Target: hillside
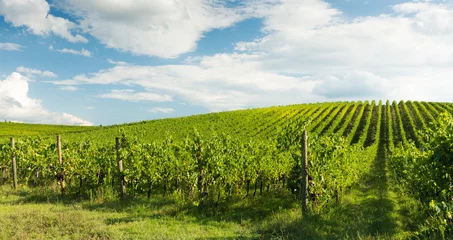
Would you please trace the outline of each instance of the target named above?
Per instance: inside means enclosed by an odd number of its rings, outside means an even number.
[[[0,122],[0,139],[6,139],[12,137],[37,136],[45,137],[52,136],[59,134],[78,133],[86,132],[94,130],[100,128],[98,127],[72,126],[64,125],[39,124],[34,124],[20,123],[10,122],[4,121],[6,122]]]
[[[453,195],[450,184],[451,168],[452,117],[453,105],[449,103],[419,102],[386,102],[366,101],[305,104],[215,113],[94,128],[20,124],[9,124],[8,132],[17,138],[13,149],[7,139],[0,141],[0,158],[1,176],[5,206],[14,211],[29,211],[15,208],[15,204],[29,201],[46,204],[44,210],[63,199],[70,207],[61,208],[72,214],[79,214],[71,208],[81,201],[90,201],[81,210],[86,218],[94,218],[95,223],[105,230],[77,230],[86,237],[117,238],[115,227],[95,214],[98,208],[113,218],[119,209],[123,219],[113,220],[116,226],[130,230],[145,225],[137,234],[156,235],[156,229],[163,229],[163,238],[188,238],[198,239],[205,234],[205,220],[216,224],[232,224],[224,229],[218,225],[208,235],[237,238],[271,238],[294,239],[304,235],[309,239],[343,239],[355,236],[360,239],[401,239],[407,237],[438,239],[446,232],[453,233],[453,224],[449,222],[453,207],[449,202]],[[173,226],[185,226],[194,218],[199,219],[191,223],[200,233],[189,238],[184,230],[172,231]],[[61,162],[55,140],[56,131],[62,135]],[[42,228],[22,230],[27,234],[42,234]],[[12,160],[17,162],[17,178],[12,177]],[[165,227],[151,220],[156,216],[163,217]],[[304,129],[308,131],[308,143],[303,145]],[[306,185],[305,198],[300,193],[304,180]],[[308,202],[300,213],[301,199]],[[302,159],[308,159],[307,168],[302,168]],[[16,231],[11,230],[3,236],[12,237]],[[12,227],[15,223],[7,219],[4,224]],[[76,224],[76,228],[84,229],[86,226]],[[161,205],[170,210],[161,212]],[[135,238],[131,232],[125,238]],[[61,227],[56,226],[53,231],[60,231]],[[75,236],[69,232],[63,236]],[[61,219],[65,225],[69,220]],[[226,230],[218,235],[214,232]]]
[[[312,122],[309,130],[311,134],[322,135],[329,133],[338,133],[349,138],[351,143],[356,143],[362,131],[369,131],[366,144],[370,144],[372,134],[375,130],[378,111],[377,103],[363,102],[334,102],[328,103],[304,104],[272,107],[203,114],[185,117],[164,119],[100,127],[85,127],[50,125],[27,124],[17,123],[0,123],[0,138],[5,140],[10,137],[38,136],[53,140],[56,134],[61,134],[64,141],[92,140],[105,143],[114,141],[114,137],[120,135],[120,129],[124,129],[130,136],[136,136],[143,140],[150,141],[161,141],[171,136],[177,140],[183,140],[195,127],[205,138],[216,134],[225,133],[245,140],[250,139],[263,140],[275,137],[277,132],[292,123],[303,118],[310,118]],[[383,103],[383,108],[387,110],[382,112],[384,119],[389,113],[392,120],[393,141],[394,145],[411,139],[416,140],[415,132],[426,127],[428,123],[432,121],[442,112],[453,112],[453,105],[449,103],[444,103],[408,101],[404,102]],[[367,118],[371,118],[372,124],[366,125]],[[354,126],[355,122],[360,123],[355,130]]]

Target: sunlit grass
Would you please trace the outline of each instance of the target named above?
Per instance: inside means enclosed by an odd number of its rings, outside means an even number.
[[[150,200],[143,196],[129,197],[123,201],[119,200],[117,196],[111,195],[92,199],[62,198],[56,189],[34,189],[22,188],[16,192],[7,187],[3,187],[0,196],[0,224],[2,228],[0,239],[50,239],[54,238],[69,239],[404,239],[416,226],[417,206],[415,201],[391,191],[382,194],[377,183],[370,180],[360,183],[349,190],[341,197],[340,204],[332,203],[328,208],[312,210],[309,216],[302,217],[300,208],[294,197],[285,191],[269,193],[254,197],[233,199],[210,209],[199,210],[195,204],[182,199],[177,194],[164,197],[156,194]]]

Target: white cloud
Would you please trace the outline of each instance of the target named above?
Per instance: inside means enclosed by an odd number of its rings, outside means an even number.
[[[274,0],[260,1],[256,0],[247,5],[246,15],[241,18],[252,16],[263,18],[263,29],[264,37],[248,42],[236,43],[236,53],[187,58],[184,64],[178,65],[148,66],[116,66],[93,73],[78,75],[73,78],[53,83],[62,85],[111,84],[143,87],[146,92],[167,94],[174,98],[191,104],[204,106],[214,111],[259,106],[351,99],[376,98],[405,99],[439,101],[453,101],[453,96],[449,91],[453,86],[451,81],[453,61],[453,5],[430,2],[401,4],[394,6],[392,14],[346,19],[341,11],[320,0],[295,1],[291,0]],[[112,16],[116,23],[128,21],[135,22],[137,18],[117,20],[117,11],[113,9]],[[129,42],[135,46],[140,46],[139,42]]]
[[[264,8],[257,8],[256,13],[264,18],[264,26],[262,30],[267,34],[263,37],[249,42],[240,42],[236,44],[236,50],[248,54],[261,53],[259,61],[268,71],[281,73],[309,75],[320,82],[314,90],[329,100],[336,96],[343,97],[340,93],[335,95],[330,84],[338,86],[343,93],[349,92],[351,98],[362,95],[361,90],[376,96],[395,98],[409,97],[418,99],[420,95],[432,99],[453,100],[450,94],[438,95],[450,81],[448,74],[453,62],[453,9],[451,4],[440,4],[431,2],[406,3],[393,6],[394,14],[354,18],[349,20],[343,17],[341,12],[328,4],[318,0],[297,1],[283,0],[277,4],[269,5]],[[358,71],[366,72],[377,77],[372,81],[366,77],[361,80],[348,79],[348,75]],[[426,92],[425,80],[429,79],[432,91]],[[412,84],[413,95],[407,93],[408,84]],[[372,85],[379,93],[369,91]],[[424,81],[419,80],[421,75],[427,77]],[[395,91],[382,91],[386,87]],[[406,79],[413,79],[411,83]]]
[[[452,5],[435,4],[424,2],[425,3],[420,2],[416,3],[405,3],[394,6],[393,8],[396,13],[400,13],[406,15],[415,14],[412,20],[412,25],[413,31],[423,34],[423,35],[438,36],[442,35],[451,37],[453,30],[453,22]]]
[[[68,53],[72,54],[77,55],[88,57],[91,57],[92,55],[93,54],[89,51],[83,48],[81,50],[77,50],[64,48],[62,49],[56,49],[56,51],[63,53]],[[53,50],[53,47],[52,48]]]
[[[453,11],[446,6],[427,3],[417,3],[424,5],[426,9],[413,15],[382,15],[374,17],[361,17],[349,21],[340,18],[338,14],[332,16],[327,13],[336,11],[326,4],[316,4],[312,6],[305,1],[284,1],[279,5],[266,11],[268,15],[264,15],[265,23],[264,29],[271,31],[265,37],[251,42],[242,42],[237,44],[236,49],[251,52],[257,51],[266,53],[267,58],[262,60],[268,62],[269,67],[295,72],[339,72],[343,73],[356,69],[369,69],[381,71],[386,68],[410,67],[452,62],[453,50],[451,46],[453,21],[437,21],[437,15],[442,13],[442,20],[453,16]],[[305,11],[293,12],[297,8],[307,8],[313,17],[313,24],[285,24]],[[428,29],[443,35],[439,36],[432,33],[428,33]],[[398,4],[394,9],[407,8]],[[318,19],[317,15],[327,15]],[[293,5],[303,5],[298,7]]]
[[[336,77],[332,76],[323,81],[321,81],[315,85],[313,92],[329,99],[381,99],[392,90],[389,87],[388,80],[369,72],[363,71],[350,71],[340,79]]]
[[[306,0],[302,1],[292,0],[280,0],[276,1],[274,0],[266,1],[258,0],[256,1],[251,1],[250,6],[255,8],[254,13],[255,16],[264,18],[264,26],[262,30],[268,33],[271,33],[275,31],[289,33],[293,32],[292,35],[297,35],[298,33],[293,31],[300,31],[316,29],[327,26],[342,19],[338,18],[342,15],[341,11],[333,8],[327,3],[319,0]]]
[[[19,73],[15,72],[3,80],[0,80],[0,119],[15,121],[35,123],[48,123],[59,124],[82,125],[87,126],[93,124],[87,121],[86,121],[67,113],[60,113],[50,112],[41,105],[41,101],[37,99],[33,99],[28,96],[29,85],[28,84],[29,79]]]
[[[87,0],[68,0],[63,2],[63,7],[80,18],[81,27],[108,47],[130,52],[140,55],[151,55],[166,58],[172,58],[195,49],[197,41],[202,37],[205,32],[215,29],[228,27],[244,18],[239,9],[226,8],[221,1],[213,0],[165,0],[143,1],[122,1],[100,0],[95,1]]]
[[[171,108],[170,108],[154,107],[148,110],[148,111],[152,113],[161,113],[168,114],[174,112],[175,110]]]
[[[252,106],[257,106],[304,102],[323,99],[311,92],[315,83],[312,79],[306,78],[286,76],[266,71],[259,62],[254,61],[260,56],[241,54],[219,54],[214,56],[200,58],[197,63],[189,65],[141,66],[117,66],[87,75],[79,75],[67,80],[52,82],[55,84],[62,85],[97,84],[121,84],[127,86],[134,85],[139,86],[151,93],[159,93],[184,99],[187,102],[204,106],[213,111],[236,109]],[[137,99],[140,95],[130,90],[126,92],[113,92],[102,96],[126,100]]]
[[[16,68],[16,70],[17,72],[25,74],[28,77],[32,78],[36,76],[36,75],[44,77],[56,77],[58,76],[54,73],[49,71],[43,71],[36,69],[27,68],[22,66],[20,66]]]
[[[18,44],[12,43],[10,43],[0,42],[0,50],[13,51],[17,51],[21,50],[22,46]]]
[[[52,113],[53,119],[52,118],[52,123],[63,124],[75,125],[84,126],[93,126],[93,124],[91,122],[81,119],[70,114],[62,112],[61,114],[57,113]]]
[[[98,97],[101,98],[117,99],[135,102],[142,101],[166,102],[171,102],[172,100],[171,96],[167,95],[163,95],[147,92],[137,92],[131,89],[125,89],[123,90],[112,90],[111,92],[103,94],[99,94]]]
[[[114,61],[111,59],[107,59],[107,62],[114,65],[130,65],[126,62],[122,61]]]
[[[48,77],[56,77],[58,76],[54,73],[50,71],[44,71],[40,74],[43,76]]]
[[[60,17],[56,17],[51,14],[49,14],[50,8],[49,4],[44,0],[0,0],[0,15],[3,15],[6,22],[10,23],[16,27],[26,27],[31,32],[36,35],[45,36],[51,33],[66,39],[71,42],[81,42],[85,43],[89,41],[79,34],[73,35],[70,30],[76,29],[77,25],[66,19]]]
[[[63,86],[59,87],[60,90],[67,91],[77,91],[78,89],[77,87],[73,86]]]
[[[83,108],[83,109],[88,110],[95,110],[95,107],[90,106],[86,106],[84,107]]]

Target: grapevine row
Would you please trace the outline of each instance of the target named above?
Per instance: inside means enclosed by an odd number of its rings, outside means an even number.
[[[334,119],[329,128],[323,133],[320,134],[330,134],[335,133],[341,122],[344,122],[346,117],[347,117],[349,112],[355,111],[355,109],[358,104],[359,103],[351,103],[344,107],[342,111],[336,119]],[[342,131],[338,131],[336,132],[340,132]]]
[[[341,128],[339,124],[337,126],[338,130],[336,130],[334,131],[344,136],[347,128],[349,124],[351,124],[353,118],[357,110],[357,107],[358,109],[360,105],[361,107],[361,102],[357,102],[348,114],[342,123]]]
[[[410,134],[411,138],[416,144],[418,146],[419,146],[421,142],[418,135],[416,126],[414,120],[413,116],[410,111],[406,103],[402,101],[399,103],[399,107],[402,107],[403,119],[404,119],[406,124],[404,125],[408,131],[405,131]]]
[[[415,103],[411,101],[408,101],[407,104],[409,109],[414,115],[415,120],[417,123],[416,125],[418,130],[423,129],[425,129],[427,126],[425,119],[422,115]]]
[[[354,137],[357,133],[357,130],[359,126],[365,110],[369,105],[368,101],[367,101],[363,104],[362,104],[357,116],[355,118],[353,121],[353,123],[352,127],[348,133],[347,134],[347,141],[350,145],[351,144]]]
[[[373,100],[371,104],[372,105],[368,105],[368,114],[365,119],[365,124],[363,128],[362,129],[359,139],[357,143],[360,145],[364,145],[367,137],[373,115],[373,110],[376,105],[375,101]]]
[[[341,116],[341,112],[345,112],[349,106],[351,104],[345,103],[341,105],[340,105],[330,114],[329,118],[324,121],[319,125],[318,126],[314,132],[314,133],[318,135],[322,135],[327,129],[328,127],[333,125],[333,122]]]
[[[394,125],[393,121],[391,107],[390,102],[388,99],[386,102],[386,108],[387,126],[387,139],[388,147],[391,151],[394,147],[394,142],[393,131]]]
[[[422,115],[424,115],[426,120],[429,122],[427,123],[431,122],[434,122],[435,120],[431,113],[432,112],[429,112],[425,105],[423,103],[419,102],[415,102],[418,108],[419,107],[421,110]],[[427,127],[426,121],[425,122],[425,127]]]
[[[397,119],[397,123],[396,123],[398,126],[399,134],[401,141],[404,147],[405,146],[408,144],[406,136],[406,132],[404,128],[404,126],[401,115],[400,110],[396,101],[393,101],[392,105],[394,110],[395,110],[396,115]]]

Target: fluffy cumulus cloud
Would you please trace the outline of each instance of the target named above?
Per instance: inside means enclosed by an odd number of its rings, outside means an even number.
[[[158,93],[168,96],[181,98],[188,102],[204,106],[214,111],[233,109],[238,109],[250,106],[257,106],[298,102],[306,102],[314,99],[319,101],[321,98],[310,93],[316,82],[309,78],[286,76],[266,71],[258,61],[259,55],[236,54],[218,54],[218,55],[192,60],[192,64],[180,65],[148,66],[118,66],[87,75],[80,75],[70,79],[52,82],[55,84],[64,85],[97,84],[101,85],[112,84],[128,86],[135,85],[143,88],[150,94],[148,100],[155,101],[162,99],[154,94]],[[117,90],[99,96],[127,100],[145,100],[148,96],[144,93],[138,93],[131,90]]]
[[[453,61],[453,5],[445,3],[420,1],[393,5],[391,14],[353,18],[349,18],[326,2],[319,0],[251,0],[232,8],[216,0],[194,0],[120,1],[63,0],[57,5],[79,18],[80,29],[98,39],[106,46],[135,54],[172,58],[195,49],[198,40],[207,32],[213,29],[228,27],[244,19],[254,17],[262,19],[262,37],[249,41],[238,42],[233,53],[220,53],[210,56],[193,57],[178,65],[140,66],[108,59],[112,67],[95,72],[78,75],[68,79],[52,82],[67,90],[76,89],[80,85],[92,84],[103,85],[115,85],[115,90],[98,94],[97,97],[130,101],[172,102],[177,100],[206,107],[214,111],[249,107],[295,103],[369,98],[382,99],[405,99],[439,101],[453,101],[453,96],[449,91],[453,86],[451,81]]]
[[[324,96],[329,99],[379,99],[386,94],[389,90],[388,85],[389,87],[388,80],[374,74],[368,72],[362,71],[352,71],[345,74],[341,79],[333,76],[327,78],[327,79],[316,84],[313,90],[314,93]]]
[[[72,34],[71,31],[77,28],[76,24],[66,19],[49,14],[50,7],[46,0],[0,0],[0,15],[3,15],[5,21],[16,27],[24,27],[34,34],[44,36],[48,35],[51,33],[66,39],[71,42],[82,42],[86,43],[87,39],[78,34]]]
[[[242,19],[244,15],[238,14],[239,10],[225,7],[221,1],[209,0],[165,0],[145,1],[77,0],[65,0],[61,5],[68,11],[80,18],[80,24],[84,31],[98,39],[108,47],[130,52],[140,55],[150,55],[168,58],[176,57],[180,54],[192,51],[196,48],[196,43],[204,33],[213,29],[227,27]]]
[[[159,101],[163,96],[206,107],[214,111],[259,106],[307,102],[372,98],[379,99],[404,99],[446,101],[453,101],[448,89],[453,87],[451,81],[453,58],[453,21],[443,21],[453,18],[453,9],[452,5],[429,2],[411,2],[393,6],[393,14],[347,19],[342,12],[325,2],[318,0],[297,1],[283,0],[249,1],[241,11],[225,8],[212,2],[195,1],[192,6],[183,1],[168,1],[158,7],[149,2],[133,5],[126,2],[109,7],[102,1],[67,1],[82,19],[82,26],[93,34],[110,46],[124,50],[166,57],[171,57],[191,49],[202,32],[213,28],[228,26],[241,19],[252,17],[262,18],[264,37],[248,42],[237,42],[235,52],[186,59],[183,65],[139,66],[108,60],[114,67],[60,81],[53,81],[54,84],[73,86],[87,84],[135,86],[143,88],[143,92],[128,90],[117,90],[97,96],[131,101]],[[215,24],[205,20],[217,18],[208,12],[216,12],[224,21]],[[181,48],[170,48],[177,45],[174,41],[182,41]],[[124,28],[118,36],[111,31]],[[194,23],[197,27],[196,35],[191,30]],[[122,14],[122,10],[136,14]],[[200,18],[205,25],[197,25]],[[181,27],[188,32],[178,32]],[[146,37],[137,37],[139,33]]]
[[[13,121],[37,123],[54,123],[59,124],[82,125],[91,125],[93,124],[67,113],[60,113],[50,112],[41,105],[41,100],[30,98],[28,94],[29,87],[28,83],[29,79],[25,76],[24,76],[19,73],[15,72],[2,80],[0,80],[0,118],[3,119]]]
[[[431,100],[452,100],[451,94],[439,95],[446,85],[450,85],[450,67],[453,62],[453,5],[433,2],[410,2],[393,6],[393,14],[348,19],[338,10],[326,3],[318,0],[300,1],[283,0],[279,1],[268,1],[265,8],[257,8],[255,13],[263,18],[265,36],[250,42],[238,42],[235,49],[246,54],[261,53],[260,63],[270,71],[292,74],[304,74],[309,75],[318,82],[312,92],[328,99],[363,97],[402,98],[419,99],[424,96]],[[425,92],[428,78],[431,92]]]

